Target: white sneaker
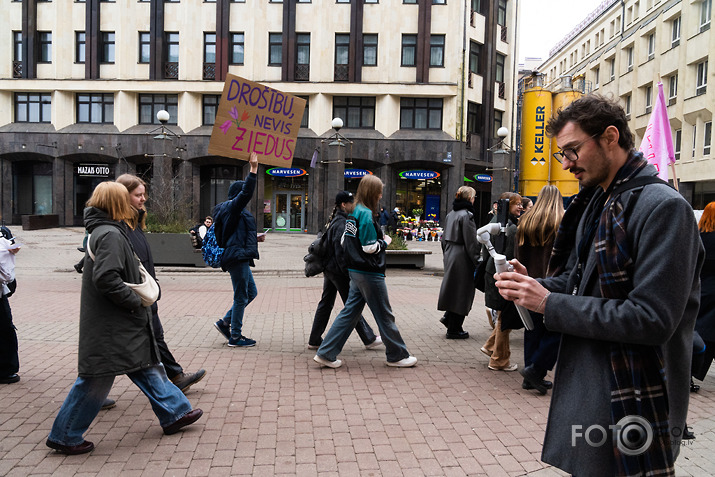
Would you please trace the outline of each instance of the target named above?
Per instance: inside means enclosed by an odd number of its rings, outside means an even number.
[[[314,361],[323,366],[329,367],[332,368],[339,368],[342,364],[341,360],[336,359],[335,361],[330,361],[321,357],[320,356],[316,354],[313,359]]]
[[[383,345],[383,342],[380,336],[376,336],[376,338],[372,343],[365,345],[365,348],[369,350],[371,349],[375,349]]]
[[[414,366],[417,362],[417,358],[414,357],[414,356],[410,356],[408,357],[396,362],[386,362],[387,365],[393,367],[410,367]]]

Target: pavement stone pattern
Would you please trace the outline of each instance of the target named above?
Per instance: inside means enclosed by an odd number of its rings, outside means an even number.
[[[322,276],[304,278],[302,258],[313,236],[269,234],[254,272],[259,294],[246,311],[244,334],[258,341],[256,348],[232,349],[212,325],[231,306],[232,294],[229,275],[209,268],[160,267],[157,271],[163,294],[158,306],[170,349],[188,373],[205,367],[208,376],[186,393],[193,405],[204,410],[203,418],[176,435],[164,436],[145,396],[124,376],[117,377],[109,397],[117,400],[117,408],[101,412],[85,436],[97,445],[93,453],[65,457],[47,448],[44,443],[56,413],[76,377],[80,276],[73,269],[84,232],[80,227],[31,231],[10,227],[25,245],[17,257],[18,292],[10,300],[20,342],[21,382],[0,387],[0,475],[203,476],[241,475],[358,476],[480,475],[499,476],[561,476],[566,474],[539,461],[550,397],[523,390],[519,373],[491,372],[479,349],[490,333],[480,292],[464,325],[471,335],[467,340],[445,340],[436,305],[443,267],[439,242],[408,242],[410,248],[430,249],[424,270],[389,269],[387,281],[391,303],[401,332],[411,353],[420,360],[415,368],[400,369],[385,367],[384,348],[366,351],[354,333],[340,356],[345,365],[337,370],[317,367],[306,347],[315,308],[322,292]],[[689,423],[698,437],[682,450],[677,463],[677,476],[703,476],[715,473],[715,381],[712,371],[697,394],[691,394]],[[512,332],[512,362],[523,364],[523,332]],[[374,320],[366,307],[365,316],[375,329]],[[341,309],[339,300],[332,317]]]

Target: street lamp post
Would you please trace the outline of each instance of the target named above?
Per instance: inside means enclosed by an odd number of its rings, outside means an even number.
[[[491,168],[493,177],[492,186],[492,202],[497,201],[502,192],[513,191],[513,177],[514,169],[512,166],[512,154],[514,151],[505,141],[509,134],[509,130],[505,127],[500,127],[497,132],[499,139],[498,143],[488,149],[493,156],[493,167]]]

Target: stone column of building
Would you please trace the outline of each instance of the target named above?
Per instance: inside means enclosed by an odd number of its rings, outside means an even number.
[[[344,173],[345,169],[346,147],[345,142],[337,138],[328,143],[328,160],[325,168],[325,172],[323,181],[325,185],[323,189],[325,192],[325,203],[324,210],[327,214],[331,210],[336,196],[339,191],[343,191],[345,186],[345,180]]]
[[[511,152],[504,150],[498,149],[492,153],[493,161],[493,177],[491,198],[492,202],[497,201],[500,195],[504,192],[511,191],[511,176],[512,172],[511,163]]]

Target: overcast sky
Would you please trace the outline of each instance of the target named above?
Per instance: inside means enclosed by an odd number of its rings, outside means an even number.
[[[519,63],[523,63],[525,57],[540,57],[544,62],[548,57],[548,52],[577,25],[596,9],[603,0],[519,0],[521,4],[521,15],[518,19],[518,27],[520,31],[518,59]]]

